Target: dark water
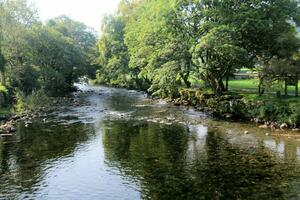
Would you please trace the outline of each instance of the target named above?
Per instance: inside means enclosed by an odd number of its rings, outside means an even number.
[[[300,145],[299,138],[295,136],[288,137],[266,136],[264,132],[247,125],[214,121],[202,113],[198,113],[190,109],[174,107],[162,102],[153,102],[146,98],[144,94],[132,91],[100,87],[88,88],[94,91],[81,97],[82,107],[66,107],[56,111],[46,120],[36,120],[29,128],[25,128],[23,124],[19,124],[17,133],[12,138],[0,139],[0,199],[110,199],[267,199],[300,199]],[[251,134],[243,134],[246,129]]]

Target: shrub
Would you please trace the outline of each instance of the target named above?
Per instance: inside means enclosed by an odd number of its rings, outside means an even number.
[[[291,125],[295,127],[296,129],[296,127],[300,127],[300,108],[299,104],[294,104],[292,105],[291,106],[291,114],[289,120]]]
[[[26,96],[22,91],[18,90],[15,94],[15,108],[16,112],[21,113],[28,111],[30,111],[41,108],[42,107],[47,105],[49,101],[48,97],[45,92],[46,91],[40,90],[34,90],[30,95]]]

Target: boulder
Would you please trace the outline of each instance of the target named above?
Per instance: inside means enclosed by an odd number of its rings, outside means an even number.
[[[284,123],[280,125],[280,129],[283,129],[281,130],[286,129],[288,128],[288,125],[285,123]]]
[[[0,126],[0,132],[5,133],[11,133],[16,132],[16,128],[13,126],[12,121],[10,121],[5,124]]]

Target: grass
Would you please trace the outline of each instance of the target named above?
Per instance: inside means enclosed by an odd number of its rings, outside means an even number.
[[[258,85],[258,80],[254,79],[248,79],[244,80],[230,80],[229,83],[229,90],[240,91],[244,91],[242,90],[247,91],[245,90],[250,91],[257,91]]]
[[[229,90],[242,95],[247,99],[250,100],[258,100],[271,102],[294,103],[300,104],[300,97],[295,97],[294,95],[294,91],[295,87],[291,86],[288,87],[288,90],[289,96],[282,96],[279,98],[275,95],[276,91],[281,91],[281,94],[284,94],[284,89],[282,88],[276,87],[276,86],[269,88],[263,96],[259,96],[257,93],[258,87],[258,80],[256,79],[248,79],[244,80],[230,80],[229,83]],[[299,89],[300,87],[300,82],[299,84]]]
[[[229,92],[242,95],[246,98],[250,100],[259,100],[275,102],[300,103],[300,97],[295,97],[294,94],[295,87],[293,86],[289,86],[288,88],[288,92],[289,96],[288,97],[282,95],[279,99],[276,95],[276,91],[281,91],[281,94],[284,94],[284,90],[283,86],[278,86],[279,84],[278,85],[274,84],[274,86],[266,90],[265,94],[262,96],[260,96],[256,93],[258,93],[258,85],[259,83],[257,79],[244,79],[242,80],[230,80],[229,83]],[[189,80],[192,82],[193,87],[203,87],[204,84],[202,80],[196,79],[198,78],[191,76],[193,77]],[[299,89],[300,87],[300,82],[299,84]]]
[[[229,90],[245,92],[245,91],[250,93],[255,92],[257,92],[258,88],[258,80],[256,79],[247,79],[243,80],[230,80],[229,83]],[[281,91],[283,95],[284,91],[283,85],[280,86],[279,84],[277,85],[275,85],[265,91],[268,93],[274,93],[277,91]],[[295,86],[289,86],[288,89],[288,93],[294,95]],[[299,89],[300,87],[300,82],[299,84]]]

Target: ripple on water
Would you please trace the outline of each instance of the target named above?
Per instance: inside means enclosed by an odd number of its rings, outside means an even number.
[[[145,93],[102,87],[93,87],[81,84],[80,89],[84,91],[86,95],[79,96],[82,105],[78,107],[70,106],[54,112],[47,118],[46,122],[36,120],[30,127],[25,128],[23,124],[19,124],[17,132],[10,140],[0,140],[0,199],[131,199],[274,199],[300,199],[300,183],[299,168],[300,146],[299,142],[286,139],[258,134],[259,130],[251,129],[247,125],[219,122],[208,119],[207,115],[190,108],[173,106],[163,101],[155,101],[146,98]],[[250,134],[243,134],[247,129]]]

